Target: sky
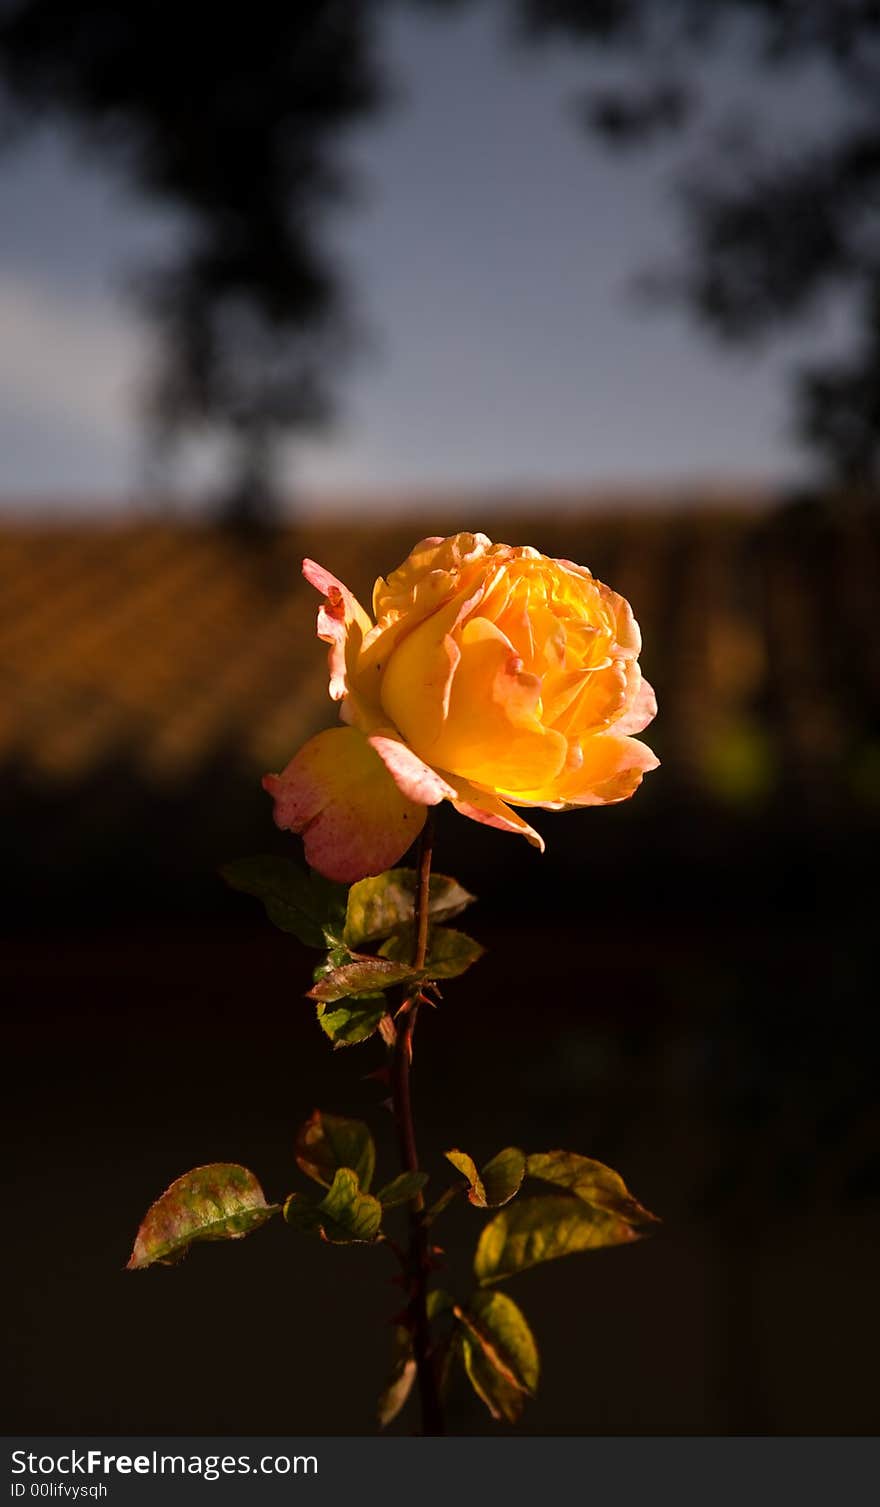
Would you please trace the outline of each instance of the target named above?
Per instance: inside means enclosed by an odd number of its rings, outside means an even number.
[[[591,140],[575,123],[573,101],[597,69],[570,47],[516,50],[488,5],[458,18],[395,10],[389,22],[388,67],[400,97],[393,110],[349,139],[361,194],[353,207],[336,212],[328,239],[347,271],[368,341],[353,366],[339,377],[340,420],[330,436],[300,444],[285,457],[284,481],[292,493],[339,503],[359,494],[381,495],[402,507],[418,492],[675,488],[683,485],[797,483],[809,466],[790,433],[787,376],[797,358],[838,347],[846,331],[845,312],[829,310],[809,328],[764,350],[734,353],[711,342],[680,310],[648,311],[631,290],[635,275],[674,253],[681,230],[674,211],[672,164],[652,153],[620,157]],[[45,131],[0,156],[0,508],[114,510],[143,504],[147,475],[138,418],[138,390],[149,357],[150,335],[134,310],[129,284],[138,267],[168,252],[178,231],[174,217],[138,200],[61,138]],[[804,73],[775,92],[771,125],[778,135],[833,106],[823,78]],[[194,444],[185,455],[178,484],[198,508],[218,474],[222,453]],[[748,84],[741,65],[724,59],[701,81],[718,98],[736,104]]]

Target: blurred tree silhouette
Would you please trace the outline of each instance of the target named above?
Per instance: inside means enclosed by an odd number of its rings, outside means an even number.
[[[338,148],[342,133],[385,102],[379,19],[392,0],[314,0],[307,6],[205,14],[147,1],[0,0],[0,97],[7,137],[45,118],[62,119],[149,195],[184,210],[188,229],[175,263],[144,278],[144,296],[165,338],[150,410],[159,435],[167,439],[197,424],[234,438],[239,472],[228,505],[245,522],[272,512],[272,459],[282,434],[325,422],[332,410],[332,382],[354,330],[343,281],[322,238],[322,213],[349,190]],[[556,37],[612,55],[629,65],[630,83],[584,95],[583,120],[613,147],[633,147],[675,131],[709,149],[683,187],[689,245],[672,277],[655,280],[661,292],[681,297],[724,339],[754,339],[802,316],[831,290],[843,288],[861,304],[860,332],[848,359],[801,373],[798,402],[800,432],[847,482],[876,483],[880,467],[880,7],[875,0],[506,0],[504,12],[528,44]],[[804,121],[801,138],[768,143],[743,128],[706,131],[712,104],[698,97],[700,58],[726,48],[742,48],[751,88],[773,90],[774,70],[820,59],[837,85],[842,107],[833,120]],[[408,0],[435,10],[461,9],[477,0]]]
[[[68,4],[61,0],[0,0],[0,86],[7,136],[49,117],[71,124],[95,152],[131,178],[144,193],[185,211],[187,232],[174,264],[144,276],[143,295],[162,332],[162,359],[150,404],[157,435],[169,439],[192,425],[208,425],[233,436],[239,464],[228,505],[241,520],[256,522],[271,507],[273,455],[281,433],[322,423],[331,411],[331,377],[351,340],[351,325],[341,280],[321,239],[321,212],[346,194],[348,184],[336,150],[341,131],[378,106],[383,96],[369,7],[338,0],[310,0],[309,5],[204,11],[148,0]]]
[[[644,145],[665,133],[683,133],[702,150],[700,163],[681,182],[689,245],[673,274],[653,279],[655,291],[684,299],[713,331],[729,342],[765,336],[807,314],[829,292],[844,289],[858,306],[858,331],[850,357],[800,372],[795,411],[801,437],[825,457],[836,480],[869,487],[880,479],[880,9],[876,0],[596,0],[516,0],[522,32],[531,40],[560,34],[598,44],[628,61],[631,78],[619,87],[587,93],[582,109],[583,122],[618,150]],[[726,48],[739,58],[756,105],[768,97],[785,69],[822,64],[837,96],[833,119],[826,108],[777,139],[766,139],[758,113],[753,120],[714,118],[712,100],[700,96],[700,61]]]

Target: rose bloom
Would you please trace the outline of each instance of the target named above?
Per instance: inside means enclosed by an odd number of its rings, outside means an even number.
[[[303,561],[303,574],[326,598],[318,613],[317,636],[329,644],[330,690],[346,726],[321,732],[306,743],[280,775],[264,776],[278,826],[303,835],[308,864],[328,878],[347,883],[384,870],[398,861],[424,826],[427,807],[448,799],[461,814],[490,826],[523,835],[543,851],[543,839],[511,806],[568,810],[628,799],[659,760],[636,736],[656,716],[656,699],[639,668],[640,634],[629,604],[580,565],[543,556],[533,548],[494,544],[482,533],[423,539],[399,568],[376,583],[372,599],[375,623],[347,588],[312,560]]]

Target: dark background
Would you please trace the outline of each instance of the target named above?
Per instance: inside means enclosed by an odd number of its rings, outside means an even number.
[[[454,1144],[483,1160],[505,1145],[572,1148],[611,1163],[663,1222],[649,1241],[528,1271],[511,1284],[541,1341],[545,1376],[522,1426],[538,1434],[857,1433],[875,1429],[880,1142],[876,1099],[876,855],[880,824],[880,531],[880,20],[875,7],[818,0],[627,1],[511,0],[490,10],[524,67],[544,52],[578,88],[559,107],[595,144],[581,182],[538,106],[509,73],[488,67],[486,26],[444,47],[441,26],[490,14],[487,4],[326,0],[200,16],[145,0],[0,0],[0,147],[64,145],[47,176],[19,187],[0,261],[0,295],[11,326],[0,383],[5,464],[0,533],[0,903],[8,1118],[4,1266],[10,1345],[6,1429],[26,1433],[368,1433],[399,1298],[387,1252],[323,1248],[274,1222],[244,1242],[196,1249],[177,1270],[123,1271],[141,1215],[172,1179],[194,1165],[226,1158],[252,1166],[273,1200],[302,1184],[292,1156],[296,1128],[315,1106],[368,1119],[390,1178],[395,1162],[373,1043],[332,1054],[304,997],[313,959],[217,877],[223,861],[292,845],[275,831],[259,781],[334,717],[301,558],[313,555],[368,601],[371,587],[426,534],[469,529],[585,563],[633,602],[661,712],[646,737],[663,762],[625,806],[537,818],[548,852],[441,812],[437,861],[480,897],[467,922],[489,952],[419,1023],[414,1085],[422,1158],[438,1191]],[[417,487],[349,507],[295,496],[301,448],[332,420],[347,363],[365,344],[351,265],[397,310],[385,413],[351,450]],[[742,360],[728,386],[694,390],[695,343],[652,343],[640,313],[627,328],[605,320],[613,272],[637,272],[644,256],[642,288],[742,352],[785,332],[793,429],[807,446],[798,496],[758,473],[787,452],[754,417],[769,369]],[[118,475],[117,352],[102,279],[132,198],[168,225],[124,271],[151,338],[141,367],[145,447],[157,479],[136,508],[99,496],[98,476]],[[345,219],[362,187],[346,148],[400,99],[391,34],[413,42],[410,86],[433,103],[396,142],[397,219],[363,243]],[[221,457],[210,496],[174,500],[175,458],[193,440]],[[463,1283],[482,1215],[456,1206],[444,1226],[451,1283]],[[616,454],[650,485],[595,497],[596,455]],[[122,194],[65,219],[83,160]],[[679,207],[670,271],[644,241],[655,204]],[[453,1430],[487,1430],[487,1414],[460,1388],[450,1408]],[[60,469],[59,497],[15,509],[7,495],[23,476],[30,496]],[[710,485],[694,479],[708,454],[734,460]],[[596,173],[595,142],[618,151],[616,172]],[[442,134],[461,109],[468,140]]]
[[[583,560],[631,598],[644,630],[643,668],[658,690],[661,714],[647,736],[664,761],[627,805],[539,817],[548,853],[441,811],[436,861],[480,896],[466,922],[489,952],[419,1023],[414,1085],[422,1157],[436,1191],[446,1184],[442,1150],[459,1144],[481,1161],[505,1144],[573,1148],[611,1163],[664,1222],[649,1241],[539,1267],[509,1284],[539,1336],[545,1374],[523,1428],[550,1433],[860,1433],[875,1429],[876,1257],[880,1155],[876,1110],[875,857],[878,833],[877,514],[840,497],[788,500],[765,512],[552,516],[548,507],[493,522],[493,535]],[[13,669],[2,786],[8,1223],[4,1251],[12,1364],[4,1416],[8,1432],[369,1433],[399,1295],[386,1252],[322,1247],[274,1222],[241,1243],[197,1248],[179,1268],[123,1272],[140,1216],[171,1179],[196,1164],[228,1158],[252,1167],[273,1200],[303,1184],[291,1155],[295,1129],[314,1106],[366,1117],[379,1141],[381,1174],[395,1171],[390,1120],[368,1075],[382,1057],[377,1042],[332,1054],[305,999],[313,955],[271,927],[254,901],[225,891],[216,868],[229,857],[290,848],[274,830],[258,778],[331,718],[311,591],[295,580],[301,554],[316,554],[367,600],[373,575],[400,560],[426,524],[283,529],[267,540],[174,525],[6,530],[3,644]],[[447,1280],[462,1280],[483,1216],[466,1205],[446,1215]],[[450,1418],[453,1430],[486,1432],[489,1416],[459,1388]],[[430,523],[443,529],[481,522],[470,509]]]

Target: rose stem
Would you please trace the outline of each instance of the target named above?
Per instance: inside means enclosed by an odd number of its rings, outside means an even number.
[[[430,1260],[429,1232],[424,1220],[425,1199],[420,1192],[411,1200],[408,1266],[412,1284],[410,1307],[413,1329],[413,1346],[422,1412],[422,1431],[425,1436],[443,1434],[443,1420],[435,1369],[431,1355],[430,1332],[426,1302]],[[392,1063],[392,1104],[399,1142],[401,1161],[404,1171],[419,1171],[410,1089],[412,1044],[419,1003],[414,1002],[401,1017]],[[419,842],[417,866],[418,871],[415,901],[415,948],[413,964],[417,969],[424,966],[428,943],[429,889],[433,842],[433,812],[429,809]]]

